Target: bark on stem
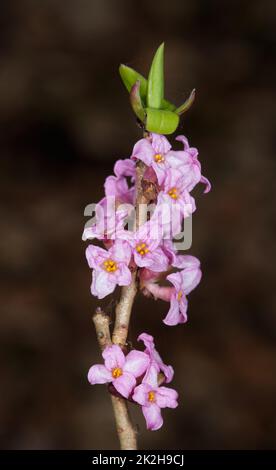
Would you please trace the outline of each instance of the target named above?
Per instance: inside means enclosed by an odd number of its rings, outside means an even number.
[[[112,337],[112,342],[121,346],[124,347],[127,340],[129,325],[134,299],[137,291],[137,267],[132,274],[132,281],[130,285],[122,288],[121,297],[116,309],[116,313],[115,324]],[[137,449],[137,444],[136,433],[131,422],[127,406],[126,400],[116,397],[112,397],[113,406],[116,424],[122,450]],[[145,170],[145,166],[143,162],[139,161],[136,166],[136,229],[143,223],[146,221],[146,213],[141,205],[146,202],[143,193],[142,183]],[[126,429],[126,439],[122,439],[122,434]]]
[[[111,399],[115,418],[117,432],[118,434],[121,449],[126,450],[135,450],[137,447],[136,433],[130,419],[126,400],[122,398],[111,395]],[[98,307],[93,317],[93,320],[99,345],[102,351],[107,346],[112,344],[110,333],[109,324],[109,317]]]
[[[108,316],[103,313],[101,309],[97,309],[93,319],[99,344],[102,350],[107,346],[113,343],[124,347],[127,340],[130,318],[134,300],[137,290],[137,267],[132,273],[132,280],[129,286],[122,287],[120,300],[116,309],[116,313],[115,324],[111,341]],[[127,400],[113,395],[111,395],[113,409],[121,450],[137,450],[137,443],[136,432],[131,421],[128,409]],[[142,182],[146,166],[140,160],[136,165],[136,229],[146,221],[146,215],[145,206],[146,200],[143,194]]]
[[[119,344],[122,348],[125,344],[127,339],[130,318],[134,300],[137,290],[137,269],[135,269],[132,274],[132,283],[128,286],[122,287],[121,297],[116,309],[116,316],[114,329],[112,337],[112,343]],[[145,170],[145,165],[143,162],[139,161],[136,166],[136,203],[135,207],[136,209],[136,229],[146,221],[147,214],[145,210],[146,206],[146,200],[143,193],[142,183]]]

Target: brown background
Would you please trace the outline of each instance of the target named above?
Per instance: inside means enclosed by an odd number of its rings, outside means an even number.
[[[155,335],[158,348],[166,361],[175,367],[174,387],[180,392],[180,405],[176,411],[165,410],[165,426],[156,433],[147,432],[139,409],[133,411],[140,430],[140,446],[147,449],[276,448],[276,407],[275,342],[276,337],[274,264],[275,256],[274,233],[275,224],[273,199],[275,188],[275,90],[276,72],[273,60],[275,47],[276,5],[273,0],[229,1],[177,0],[156,2],[119,0],[14,0],[0,2],[0,80],[1,286],[0,343],[1,390],[0,409],[0,439],[2,448],[106,448],[117,448],[109,398],[103,387],[89,385],[85,377],[89,366],[100,359],[90,318],[97,301],[90,296],[90,273],[84,257],[85,244],[81,240],[84,206],[102,197],[104,178],[111,173],[115,159],[129,156],[134,143],[140,136],[117,72],[118,63],[124,62],[146,73],[154,50],[162,41],[166,41],[166,96],[180,104],[194,86],[197,90],[196,103],[183,120],[181,130],[200,151],[203,172],[213,182],[213,191],[207,196],[196,190],[198,209],[193,219],[193,246],[190,252],[201,259],[204,275],[200,286],[191,296],[188,325],[169,328],[161,323],[168,305],[140,298],[135,304],[130,337],[136,347],[136,335],[144,330]]]

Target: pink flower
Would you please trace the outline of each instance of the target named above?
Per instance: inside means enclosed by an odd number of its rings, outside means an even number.
[[[149,359],[148,355],[140,351],[133,350],[125,356],[121,349],[118,345],[113,345],[105,348],[102,354],[104,361],[104,365],[98,364],[91,367],[88,373],[88,380],[92,385],[97,384],[112,383],[115,388],[123,397],[128,398],[136,384],[136,378],[142,376],[147,368],[148,367]]]
[[[129,159],[119,159],[121,160],[117,160],[114,166],[114,172],[117,177],[125,176],[126,177],[130,177],[132,178],[132,182],[134,182],[135,172],[135,163],[133,160]]]
[[[127,232],[126,235],[127,239],[131,246],[133,251],[134,260],[137,266],[142,267],[146,267],[155,272],[162,272],[167,270],[168,266],[168,260],[160,246],[160,242],[162,234],[162,227],[150,221],[145,223],[135,232]]]
[[[131,250],[129,245],[126,241],[120,240],[116,240],[112,247],[108,250],[105,250],[99,247],[93,245],[89,245],[86,250],[86,255],[89,267],[93,269],[92,277],[91,294],[101,299],[113,292],[116,286],[116,285],[125,286],[129,285],[131,282],[131,273],[128,267],[131,256]]]
[[[211,185],[208,179],[201,175],[201,165],[198,159],[198,151],[196,148],[190,147],[187,139],[184,135],[180,135],[175,139],[183,143],[184,147],[184,151],[179,151],[178,154],[181,158],[182,162],[180,169],[182,173],[186,180],[185,186],[189,192],[191,191],[197,183],[201,182],[201,183],[205,184],[205,188],[204,193],[208,193],[211,189]]]
[[[196,209],[194,197],[192,197],[186,187],[186,180],[179,168],[170,168],[166,170],[162,188],[157,198],[157,203],[152,217],[152,221],[156,221],[162,228],[163,238],[169,240],[181,232],[183,219],[189,217]]]
[[[153,431],[161,428],[163,424],[163,419],[161,413],[161,409],[166,407],[175,408],[179,405],[177,401],[178,397],[177,392],[173,389],[166,387],[158,387],[158,377],[154,366],[152,367],[143,380],[142,384],[137,386],[134,390],[132,399],[141,405],[143,414],[146,420],[147,428],[148,429]]]
[[[173,284],[173,287],[161,286],[154,281],[158,281],[152,276],[143,276],[143,287],[145,295],[149,295],[150,292],[156,299],[160,299],[171,303],[169,311],[163,322],[167,325],[175,325],[187,322],[187,309],[188,305],[187,296],[199,283],[201,279],[200,261],[195,257],[188,255],[179,255],[175,253],[169,243],[168,241],[163,247],[172,265],[182,269],[182,271],[170,274],[165,278]]]
[[[152,167],[156,174],[159,184],[163,183],[167,169],[171,167],[177,167],[181,164],[181,160],[178,157],[177,152],[170,151],[171,146],[166,137],[162,135],[152,133],[149,138],[145,138],[138,141],[133,148],[132,159],[138,159],[143,161],[147,166]]]
[[[130,159],[125,159],[123,160],[119,160],[115,163],[114,168],[114,172],[116,176],[112,175],[107,177],[104,185],[105,189],[105,193],[107,197],[113,196],[116,198],[116,202],[134,204],[135,188],[135,163]],[[132,186],[129,186],[126,177],[131,177]]]
[[[165,382],[169,383],[170,382],[172,381],[174,373],[173,367],[169,365],[165,365],[156,349],[155,350],[154,338],[146,333],[143,333],[138,337],[138,341],[143,341],[144,344],[146,348],[144,351],[149,357],[150,358],[150,362],[149,367],[151,366],[155,366],[158,373],[161,371],[164,374],[165,378]]]
[[[178,205],[180,213],[182,214],[184,218],[189,217],[195,210],[195,203],[194,198],[190,196],[189,192],[186,187],[186,178],[179,169],[173,169],[171,168],[166,171],[163,189],[159,194],[158,203],[166,204],[168,206]]]
[[[95,211],[96,218],[96,222],[91,225],[91,221],[92,219],[88,221],[85,227],[82,237],[83,240],[92,239],[96,238],[100,240],[113,240],[116,238],[120,238],[120,234],[124,231],[125,220],[128,215],[128,210],[126,205],[119,205],[115,210],[115,197],[104,197],[96,206]]]
[[[174,266],[174,264],[175,260],[178,255],[178,254],[174,246],[174,243],[172,239],[165,239],[162,244],[162,248],[164,252],[168,258],[169,262],[170,265]]]
[[[178,253],[175,249],[174,245],[173,240],[169,239],[163,241],[162,248],[168,258],[170,265],[179,269],[192,268],[200,267],[200,261],[196,257],[189,255],[182,255]]]
[[[172,264],[173,266],[178,268],[179,269],[190,269],[195,271],[193,272],[197,272],[200,267],[200,263],[199,259],[191,255],[182,255],[177,253],[174,259]]]
[[[167,315],[163,321],[166,325],[176,325],[180,323],[185,323],[187,320],[187,309],[188,305],[187,296],[199,283],[201,279],[201,271],[199,266],[196,262],[194,265],[191,263],[192,265],[183,270],[179,272],[168,275],[167,279],[173,284],[174,288],[171,292],[171,296],[170,301],[171,303],[169,311]]]
[[[123,203],[127,203],[132,204],[134,201],[135,187],[129,187],[127,181],[125,177],[119,177],[112,175],[106,178],[104,185],[106,197],[114,196],[116,198],[116,202]]]

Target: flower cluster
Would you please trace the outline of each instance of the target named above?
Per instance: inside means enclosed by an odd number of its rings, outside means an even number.
[[[88,379],[91,384],[98,384],[111,383],[115,389],[120,395],[141,405],[143,414],[146,420],[147,428],[151,430],[157,430],[162,426],[163,422],[161,411],[162,408],[176,408],[178,395],[174,389],[162,385],[163,382],[167,383],[171,382],[174,373],[172,367],[164,364],[159,354],[155,348],[153,337],[143,332],[137,339],[144,342],[145,348],[144,352],[133,349],[125,356],[121,348],[117,345],[112,345],[105,348],[102,354],[104,361],[104,365],[98,364],[91,367],[88,373]]]
[[[96,207],[97,218],[95,224],[85,228],[83,238],[88,239],[96,238],[104,242],[105,249],[94,245],[89,245],[86,251],[86,255],[89,266],[93,269],[91,290],[92,294],[100,299],[113,292],[116,286],[128,286],[131,281],[131,270],[135,267],[140,268],[141,289],[145,295],[151,294],[155,297],[172,303],[164,322],[170,326],[187,321],[187,296],[197,285],[201,279],[200,263],[195,257],[179,255],[174,247],[173,238],[179,232],[182,221],[195,211],[195,202],[190,193],[198,182],[205,184],[205,192],[210,191],[210,183],[202,174],[197,149],[189,146],[187,139],[183,136],[179,136],[175,139],[183,143],[184,150],[173,150],[166,137],[153,133],[147,138],[143,138],[135,144],[131,158],[117,161],[114,168],[115,175],[107,177],[105,184],[105,196]],[[138,159],[146,164],[145,180],[156,187],[156,206],[151,218],[135,231],[126,230],[125,226],[130,210],[130,204],[134,204],[135,196],[135,163]],[[179,273],[168,274],[167,279],[173,287],[159,287],[157,281],[173,268],[181,269]],[[174,217],[176,208],[181,218]],[[116,202],[108,206],[109,200]]]
[[[104,248],[94,245],[88,245],[86,252],[87,261],[92,271],[91,294],[101,299],[112,293],[117,286],[129,286],[132,280],[132,271],[136,270],[141,292],[146,296],[150,296],[170,303],[168,312],[163,321],[166,325],[175,325],[187,322],[188,294],[199,284],[201,277],[200,261],[193,256],[180,254],[177,250],[174,241],[181,231],[184,221],[197,209],[191,192],[199,182],[205,186],[204,193],[210,192],[211,187],[210,182],[202,175],[197,149],[189,146],[188,140],[182,135],[176,138],[183,146],[183,150],[173,150],[167,138],[162,135],[151,133],[136,143],[129,158],[118,160],[114,168],[114,175],[108,177],[105,182],[105,197],[96,205],[96,220],[84,228],[83,239],[96,239],[103,242]],[[173,374],[172,368],[164,365],[156,350],[151,336],[144,334],[139,337],[145,343],[146,349],[143,353],[133,349],[126,357],[119,346],[114,345],[107,348],[102,354],[106,364],[93,366],[89,372],[89,380],[92,384],[111,382],[119,394],[138,403],[142,406],[149,429],[158,429],[162,424],[160,408],[177,406],[176,392],[157,384],[160,371],[169,383]],[[139,161],[144,165],[143,181],[147,203],[153,206],[153,210],[146,218],[145,222],[137,227],[133,226],[133,212],[136,199],[136,166]]]

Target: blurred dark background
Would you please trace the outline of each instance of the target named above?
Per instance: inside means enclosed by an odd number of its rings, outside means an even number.
[[[162,41],[166,41],[166,97],[180,104],[194,87],[198,90],[196,102],[184,118],[180,129],[199,150],[204,173],[213,183],[213,191],[205,197],[200,187],[196,192],[198,210],[193,219],[193,245],[190,253],[202,259],[203,283],[190,295],[189,324],[169,328],[161,323],[168,305],[140,298],[135,302],[130,337],[135,347],[137,334],[146,331],[153,334],[164,360],[175,367],[174,387],[180,392],[180,404],[177,411],[165,410],[165,426],[159,432],[147,433],[140,410],[132,410],[140,432],[140,447],[145,449],[276,448],[276,356],[274,208],[275,172],[275,93],[276,71],[273,54],[275,50],[276,4],[274,0],[210,0],[135,1],[121,0],[13,0],[1,1],[0,8],[0,80],[1,282],[0,353],[1,374],[0,427],[0,448],[74,448],[116,448],[117,444],[109,398],[103,387],[88,385],[86,374],[91,364],[100,360],[91,318],[97,302],[90,295],[91,274],[84,257],[85,243],[80,240],[84,224],[83,207],[102,198],[104,178],[112,172],[115,159],[129,157],[134,143],[141,135],[128,104],[128,98],[117,73],[118,64],[122,61],[146,74],[154,51]]]

